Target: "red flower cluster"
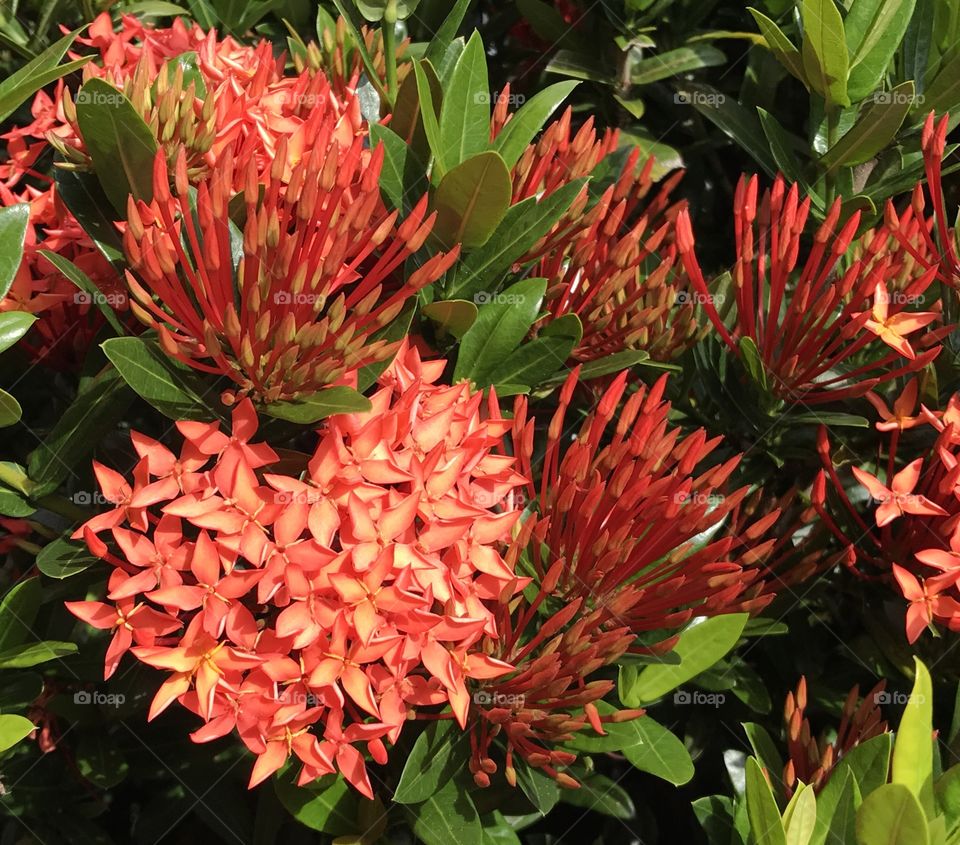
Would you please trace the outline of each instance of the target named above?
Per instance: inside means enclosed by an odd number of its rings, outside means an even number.
[[[488,750],[495,736],[506,734],[508,778],[514,753],[568,785],[572,779],[555,768],[571,763],[575,755],[549,747],[589,725],[603,734],[602,722],[636,718],[640,711],[624,711],[601,717],[594,704],[613,689],[613,681],[584,679],[627,654],[663,653],[676,642],[675,633],[693,617],[762,609],[769,601],[761,564],[774,541],[760,539],[780,516],[777,509],[743,529],[738,538],[720,529],[747,495],[747,487],[724,495],[724,485],[739,461],[736,457],[722,464],[697,470],[720,444],[721,438],[708,439],[703,430],[682,438],[680,430],[666,425],[671,405],[663,400],[666,376],[649,391],[642,386],[620,404],[627,387],[627,372],[616,377],[567,449],[566,415],[580,370],[573,371],[561,393],[559,407],[551,421],[539,489],[530,481],[527,492],[540,511],[526,520],[511,549],[507,562],[534,572],[538,593],[521,597],[512,605],[500,605],[494,654],[518,671],[487,683],[489,707],[480,707],[472,769],[481,785],[496,768]],[[516,408],[513,437],[525,476],[532,479],[534,422],[527,419],[525,399]],[[719,530],[716,540],[702,542],[703,534]]]
[[[883,417],[876,428],[889,434],[888,457],[885,482],[873,473],[853,466],[852,474],[876,506],[871,517],[855,504],[835,468],[825,430],[820,430],[819,449],[824,467],[813,485],[812,502],[823,520],[847,549],[847,562],[861,577],[894,582],[908,603],[906,615],[907,639],[913,644],[926,628],[938,623],[960,632],[960,435],[960,394],[954,396],[942,412],[919,406],[917,380],[910,381],[891,411],[880,397],[870,396]],[[918,456],[904,464],[898,457],[901,433],[919,426],[933,427],[937,437],[931,446],[926,440]],[[831,513],[827,507],[828,477],[836,495],[837,505]]]
[[[364,794],[372,795],[360,745],[382,764],[386,741],[395,743],[413,706],[448,705],[463,727],[471,704],[467,683],[503,675],[513,667],[491,655],[500,634],[496,609],[526,585],[500,555],[520,514],[511,495],[524,480],[498,448],[511,423],[464,384],[448,388],[435,384],[446,362],[423,363],[410,351],[388,371],[368,413],[336,416],[326,422],[302,478],[268,471],[279,458],[267,444],[253,442],[258,422],[249,400],[234,408],[232,432],[224,433],[216,423],[178,422],[185,443],[178,457],[157,441],[134,433],[132,443],[140,456],[131,483],[109,468],[95,466],[104,495],[116,506],[86,523],[80,531],[92,551],[114,565],[107,602],[75,602],[67,605],[78,618],[114,633],[105,667],[109,677],[128,648],[140,661],[170,673],[152,702],[151,719],[177,700],[205,721],[192,738],[201,743],[234,731],[257,757],[250,785],[272,775],[292,754],[303,764],[302,783],[337,769]]]
[[[885,226],[864,235],[857,249],[852,249],[861,214],[855,211],[837,231],[842,207],[838,198],[814,234],[812,245],[800,261],[811,199],[800,199],[797,184],[788,187],[780,177],[758,202],[758,181],[755,177],[738,183],[734,211],[737,259],[732,272],[733,303],[725,303],[726,292],[709,288],[694,252],[694,237],[688,212],[682,210],[678,218],[678,244],[683,262],[707,314],[725,344],[738,356],[745,338],[753,341],[775,393],[785,400],[817,404],[860,395],[905,373],[918,372],[940,353],[939,340],[949,328],[907,339],[939,317],[938,313],[907,311],[908,305],[919,302],[936,277],[935,268],[908,279],[901,289],[890,290],[915,264],[914,257]],[[727,311],[732,304],[736,319],[729,328],[717,306]]]

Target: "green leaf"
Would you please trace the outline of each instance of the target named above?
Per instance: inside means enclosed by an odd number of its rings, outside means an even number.
[[[4,682],[0,690],[0,712],[7,712],[13,710],[27,709],[43,693],[44,680],[38,673],[8,673],[4,678]]]
[[[84,571],[99,562],[97,558],[90,554],[85,545],[63,538],[59,538],[45,546],[41,552],[37,555],[36,564],[40,572],[48,577],[61,580]]]
[[[554,47],[561,44],[570,43],[576,43],[577,39],[575,32],[552,3],[547,3],[542,0],[516,0],[517,7],[521,14],[530,24],[536,35]]]
[[[291,767],[286,773],[274,779],[275,792],[286,810],[299,822],[309,828],[334,836],[356,833],[358,794],[341,775],[327,775],[303,787],[296,786],[294,781],[295,767]]]
[[[356,6],[365,19],[370,22],[379,22],[383,20],[389,0],[354,0]],[[421,0],[395,0],[397,20],[405,20],[413,14]]]
[[[848,94],[852,101],[857,102],[873,92],[882,81],[906,32],[915,7],[915,0],[855,0],[844,22],[846,42],[850,57],[850,71],[848,81]]]
[[[899,783],[890,783],[882,786],[865,797],[856,814],[856,845],[928,845],[929,839],[924,811],[914,794],[905,786]]]
[[[114,215],[110,207],[110,202],[94,174],[54,168],[54,178],[58,195],[106,259],[119,269],[125,262],[122,241],[114,223]]]
[[[787,845],[787,840],[778,808],[769,785],[759,764],[753,757],[749,757],[746,762],[745,776],[746,790],[746,805],[753,842],[757,845]]]
[[[111,431],[123,417],[133,398],[123,381],[115,372],[108,371],[95,379],[74,401],[59,418],[44,440],[30,455],[28,461],[28,475],[36,486],[35,495],[42,496],[55,490],[72,472],[74,467],[90,454],[107,432]]]
[[[37,319],[35,315],[23,312],[9,311],[0,313],[0,352],[6,351],[23,337]]]
[[[564,186],[540,201],[532,197],[510,207],[497,229],[483,247],[472,252],[458,264],[453,281],[447,289],[445,298],[471,298],[485,289],[496,290],[503,274],[549,232],[570,208],[585,184],[585,180],[577,180]]]
[[[620,372],[633,366],[641,364],[649,360],[649,353],[644,350],[625,350],[594,361],[584,363],[581,368],[579,378],[581,382]],[[568,374],[564,373],[559,376],[547,380],[548,384],[565,381]]]
[[[423,69],[424,62],[414,61],[413,64],[420,106],[420,115],[431,152],[433,153],[435,178],[442,177],[448,168],[447,164],[443,156],[443,147],[440,128],[433,102],[434,96],[430,81],[432,77]]]
[[[809,845],[816,824],[817,808],[814,790],[812,785],[802,784],[793,795],[784,812],[782,822],[786,837],[786,845]]]
[[[195,95],[201,99],[205,99],[208,93],[205,81],[199,65],[198,54],[194,51],[187,51],[176,56],[168,61],[165,66],[168,80],[172,83],[175,79],[178,67],[182,69],[183,87],[184,92],[193,82]]]
[[[389,130],[396,134],[404,143],[405,153],[403,157],[417,163],[420,169],[417,175],[419,179],[425,179],[426,169],[422,163],[430,159],[430,145],[427,137],[421,112],[419,93],[416,74],[409,74],[400,85],[389,126]],[[438,113],[442,106],[443,94],[441,84],[432,65],[428,62],[422,62],[421,68],[429,86],[434,111]],[[388,147],[387,153],[393,153],[399,159],[399,151]],[[374,128],[385,129],[374,124],[371,128],[371,135]],[[425,193],[426,186],[418,192]]]
[[[513,168],[531,142],[556,110],[578,85],[579,81],[569,81],[554,84],[539,92],[523,105],[512,117],[494,141],[494,149],[500,153],[509,168]]]
[[[546,279],[527,279],[508,288],[481,307],[475,323],[462,339],[453,379],[457,381],[467,378],[479,385],[490,384],[490,376],[518,345],[529,332],[538,315],[547,284]]]
[[[449,83],[445,88],[439,123],[442,160],[446,169],[454,168],[479,153],[486,151],[489,146],[491,113],[490,104],[491,100],[484,47],[480,34],[475,30],[455,66]]]
[[[781,774],[784,768],[784,763],[775,743],[764,727],[755,723],[744,723],[743,728],[755,757],[769,774],[772,784],[773,791],[779,796],[783,796],[783,785],[781,779]]]
[[[636,62],[631,69],[630,79],[633,85],[645,85],[684,73],[690,72],[701,68],[721,65],[726,62],[726,57],[721,51],[711,45],[698,43],[691,46],[686,46],[667,51]]]
[[[14,397],[4,390],[0,389],[0,427],[5,427],[13,425],[21,420],[22,414],[22,409],[19,403]]]
[[[217,416],[198,391],[200,388],[193,374],[178,370],[161,350],[156,342],[137,337],[107,339],[101,346],[108,359],[113,363],[126,383],[140,396],[164,414],[174,420],[192,419],[209,420]]]
[[[466,15],[472,0],[456,0],[445,19],[432,38],[425,54],[425,59],[434,64],[442,60],[455,37]]]
[[[492,385],[524,385],[530,388],[536,387],[556,373],[569,358],[577,344],[577,340],[573,336],[563,337],[542,336],[520,346],[498,367],[488,376]],[[478,382],[478,386],[487,386]]]
[[[40,250],[41,254],[49,261],[86,296],[88,302],[93,303],[101,312],[113,330],[119,335],[123,335],[127,333],[117,317],[111,303],[111,298],[103,294],[92,280],[79,268],[65,257],[47,250]],[[126,297],[125,293],[113,296]]]
[[[803,60],[800,52],[783,32],[775,22],[761,12],[753,8],[748,8],[748,12],[752,15],[759,28],[767,47],[777,60],[795,77],[806,85],[807,81],[803,66]]]
[[[8,649],[21,644],[31,638],[33,624],[41,602],[42,596],[39,579],[35,576],[19,582],[8,591],[0,604],[0,650]]]
[[[522,760],[517,762],[516,767],[517,784],[529,800],[542,816],[546,816],[560,800],[560,788],[555,779],[547,775],[538,769],[531,767]]]
[[[110,789],[121,783],[129,772],[129,766],[123,754],[113,741],[102,731],[85,732],[77,744],[75,751],[77,768],[80,774],[100,789]]]
[[[77,122],[87,150],[92,160],[98,179],[111,203],[122,219],[126,217],[128,195],[149,203],[153,196],[153,166],[158,144],[154,134],[125,95],[104,80],[96,78],[85,83],[76,96]]]
[[[934,817],[933,778],[933,766],[932,685],[930,675],[926,667],[919,659],[915,658],[915,681],[897,731],[893,752],[891,783],[905,785],[918,799],[928,818]]]
[[[58,65],[60,61],[84,27],[67,34],[8,77],[0,85],[0,122],[5,122],[16,109],[40,89],[65,75],[81,68],[92,56]]]
[[[482,828],[478,813],[468,792],[454,780],[449,778],[427,799],[422,803],[406,806],[407,811],[413,818],[413,832],[426,845],[482,845]]]
[[[4,488],[0,488],[0,515],[17,518],[30,516],[37,511],[20,493]]]
[[[372,407],[370,401],[355,389],[344,386],[333,386],[301,399],[271,403],[264,406],[264,410],[269,416],[304,425],[315,423],[336,414],[368,412]]]
[[[856,810],[862,800],[855,776],[850,769],[839,769],[834,772],[817,798],[817,816],[815,829],[810,841],[812,845],[822,845],[829,843],[854,842]]]
[[[954,827],[960,820],[960,763],[950,768],[937,779],[935,786],[935,794],[938,806],[945,816],[949,827]]]
[[[769,390],[769,384],[765,368],[758,349],[752,338],[745,336],[740,339],[739,348],[744,365],[754,382],[762,388],[765,392]]]
[[[5,752],[32,733],[36,728],[33,722],[23,716],[7,714],[2,714],[0,718],[0,752]]]
[[[561,793],[561,802],[619,819],[633,819],[636,815],[635,806],[629,794],[620,785],[604,775],[594,772],[584,775],[577,775],[581,786],[576,789],[564,789]]]
[[[734,810],[732,801],[728,796],[715,795],[700,798],[692,802],[692,807],[697,818],[706,835],[709,842],[726,844],[738,841],[733,839],[734,829]],[[737,844],[742,845],[742,840]]]
[[[425,306],[422,310],[423,315],[435,323],[446,332],[456,338],[460,338],[469,330],[476,320],[478,313],[477,306],[472,302],[464,300],[441,300]]]
[[[863,795],[871,793],[881,785],[887,782],[892,748],[892,734],[885,733],[859,744],[844,755],[838,765],[837,770],[848,768],[855,777]]]
[[[637,707],[656,700],[712,666],[723,657],[737,644],[749,615],[742,613],[726,615],[694,621],[683,631],[673,651],[680,655],[681,661],[678,665],[658,664],[648,665],[639,672],[636,681],[629,690],[619,690],[621,699],[627,707]]]
[[[924,95],[923,107],[925,112],[934,111],[938,113],[952,111],[960,101],[960,52],[954,52],[941,66],[939,71],[925,90]]]
[[[141,2],[136,2],[124,6],[122,10],[124,14],[134,14],[143,17],[169,17],[184,16],[188,15],[188,11],[175,4],[161,0],[144,0]]]
[[[802,51],[803,67],[811,88],[825,98],[830,104],[845,106],[851,105],[847,92],[848,57],[843,20],[833,0],[801,0],[801,14],[804,32]]]
[[[71,642],[49,641],[44,641],[25,646],[18,646],[0,651],[0,669],[27,668],[46,662],[76,653],[78,649],[76,644]]]
[[[726,95],[708,85],[685,83],[682,89],[688,92],[693,106],[698,112],[712,122],[755,159],[754,160],[771,176],[775,176],[779,170],[772,156],[757,115]]]
[[[873,158],[890,144],[896,136],[914,102],[914,82],[908,81],[887,92],[877,93],[864,109],[857,123],[822,157],[821,162],[831,171],[842,165],[849,166],[863,163]]]
[[[436,793],[461,770],[469,745],[466,735],[453,725],[452,720],[435,720],[430,723],[417,739],[408,757],[393,797],[393,801],[404,804],[420,804]]]
[[[7,295],[22,261],[25,237],[30,215],[30,206],[26,202],[0,208],[0,300]]]
[[[454,167],[443,176],[432,202],[437,218],[432,233],[448,250],[460,242],[467,250],[481,247],[489,240],[503,219],[512,202],[512,183],[509,170],[500,155],[493,151],[486,151],[473,156]]]

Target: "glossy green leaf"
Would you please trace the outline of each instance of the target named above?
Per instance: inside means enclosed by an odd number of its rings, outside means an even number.
[[[154,341],[136,337],[107,339],[101,346],[108,359],[113,363],[126,383],[140,396],[167,416],[175,420],[190,419],[212,419],[217,416],[201,392],[201,388],[193,374],[177,369]]]
[[[473,251],[459,262],[452,282],[445,292],[445,298],[457,298],[468,299],[485,290],[495,290],[502,280],[502,276],[556,224],[570,208],[585,184],[583,180],[577,180],[564,186],[540,201],[532,197],[510,207],[497,229],[482,248]]]
[[[886,733],[859,744],[843,756],[838,766],[838,771],[847,767],[854,774],[863,794],[868,794],[887,782],[893,745],[892,734]]]
[[[59,63],[82,30],[78,29],[64,36],[15,72],[6,77],[0,85],[0,122],[5,122],[9,116],[37,91],[67,74],[79,70],[91,57],[74,60],[61,65]]]
[[[638,61],[632,66],[630,79],[633,85],[645,85],[674,76],[703,68],[725,64],[726,58],[721,51],[711,45],[699,43],[666,51]]]
[[[106,259],[117,267],[121,267],[125,262],[122,241],[114,223],[115,214],[110,207],[110,202],[95,175],[91,173],[85,173],[55,168],[54,177],[58,195]]]
[[[383,20],[389,0],[354,0],[357,8],[366,20],[370,22],[379,22]],[[397,20],[405,20],[411,16],[419,5],[420,0],[395,0],[395,5]]]
[[[633,686],[619,691],[621,700],[627,707],[637,707],[656,700],[712,666],[732,649],[739,639],[749,616],[742,613],[695,620],[680,634],[679,640],[673,650],[682,659],[678,665],[654,664],[641,669]]]
[[[937,780],[935,784],[935,794],[937,805],[946,817],[948,826],[953,827],[960,821],[960,763],[946,770]]]
[[[445,88],[439,123],[442,158],[445,168],[451,170],[489,147],[491,111],[491,100],[485,51],[481,37],[475,30],[456,64],[449,83]]]
[[[26,202],[0,208],[0,298],[5,297],[9,291],[22,260],[25,237],[30,215],[30,206]]]
[[[490,384],[490,376],[500,364],[521,342],[528,333],[537,317],[547,284],[546,279],[527,279],[508,288],[481,306],[475,323],[462,339],[453,378],[455,382],[467,377],[478,384]]]
[[[420,804],[437,792],[461,770],[469,750],[469,740],[464,744],[464,734],[454,726],[452,720],[436,720],[429,723],[417,739],[408,757],[393,796],[393,801],[404,804]]]
[[[482,845],[482,829],[479,816],[469,794],[454,779],[446,779],[430,797],[420,804],[407,805],[406,809],[413,819],[413,833],[426,845]]]
[[[508,167],[512,168],[535,137],[556,110],[567,98],[579,84],[576,80],[554,84],[537,93],[516,112],[494,141],[494,149],[500,153]]]
[[[882,81],[894,56],[904,37],[915,7],[915,0],[854,0],[844,21],[846,41],[850,57],[849,65],[848,94],[852,101],[857,102],[872,93]]]
[[[22,416],[22,409],[18,401],[14,397],[4,390],[0,389],[0,427],[7,427],[19,422]]]
[[[537,387],[563,367],[576,346],[577,341],[572,337],[552,336],[542,336],[520,346],[498,367],[489,376],[490,383],[496,385],[524,385],[530,388]]]
[[[832,170],[841,165],[849,166],[863,163],[871,159],[883,150],[896,136],[914,102],[914,82],[908,81],[887,92],[878,92],[864,109],[857,122],[821,159],[822,163]]]
[[[786,845],[809,845],[816,824],[817,810],[815,794],[812,785],[799,785],[786,808],[782,818],[782,822],[786,837]]]
[[[828,843],[855,842],[856,810],[862,800],[856,778],[849,768],[835,771],[817,798],[817,815],[815,831],[810,841],[812,845],[824,845]]]
[[[560,800],[560,788],[555,779],[538,769],[532,767],[522,761],[517,761],[516,770],[517,784],[526,796],[541,815],[546,816]]]
[[[739,348],[742,360],[744,365],[754,382],[760,386],[764,391],[769,390],[769,384],[765,367],[756,344],[751,337],[744,337],[740,338]]]
[[[882,786],[865,797],[856,814],[856,845],[928,845],[929,839],[926,820],[922,807],[914,794],[901,783],[890,783]]]
[[[579,378],[581,382],[620,372],[631,367],[642,364],[649,360],[649,353],[644,350],[625,350],[593,361],[584,363],[581,367]],[[564,382],[568,374],[564,373],[554,378],[549,379],[548,383]]]
[[[444,331],[457,338],[461,338],[473,325],[478,315],[478,310],[475,303],[464,300],[440,300],[424,307],[421,313]]]
[[[744,723],[743,728],[754,755],[769,774],[772,782],[772,789],[777,796],[783,796],[783,787],[780,776],[784,768],[784,762],[773,739],[763,726],[755,723]]]
[[[308,828],[334,836],[356,833],[357,829],[356,817],[359,795],[342,776],[327,775],[301,788],[295,784],[295,770],[293,766],[286,773],[274,779],[275,792],[285,809],[299,822]]]
[[[333,386],[301,399],[271,403],[264,406],[265,413],[276,418],[304,425],[315,423],[336,414],[361,413],[371,410],[371,401],[354,389],[346,386]]]
[[[578,775],[577,779],[581,785],[576,789],[565,789],[561,791],[561,801],[583,809],[620,819],[633,819],[636,815],[636,810],[632,799],[627,791],[617,783],[604,775],[593,772],[585,775]]]
[[[0,352],[6,351],[23,337],[37,319],[35,315],[23,312],[14,311],[0,312]]]
[[[446,54],[458,31],[470,7],[472,0],[456,0],[443,22],[434,34],[426,50],[425,59],[434,64],[440,62]]]
[[[791,182],[802,182],[802,166],[797,157],[797,152],[801,147],[799,140],[785,129],[771,114],[762,108],[757,109],[762,130],[768,142],[771,153],[778,168]],[[748,337],[741,340],[750,340]]]
[[[512,202],[512,183],[509,170],[500,155],[492,150],[477,154],[457,165],[443,176],[432,202],[437,217],[432,234],[447,250],[459,243],[466,249],[481,247],[489,240],[503,219]]]
[[[8,649],[32,638],[32,628],[42,597],[39,579],[34,576],[23,580],[11,587],[0,602],[0,650]]]
[[[47,250],[40,250],[41,254],[49,261],[69,280],[77,287],[81,295],[77,301],[93,304],[98,308],[114,331],[119,335],[127,334],[126,330],[120,322],[112,306],[123,304],[127,294],[114,294],[113,298],[103,294],[92,280],[79,268],[65,257]]]
[[[434,105],[434,95],[430,77],[424,67],[424,62],[414,61],[413,64],[420,106],[420,116],[434,161],[434,178],[439,178],[443,176],[448,167],[443,155],[443,146],[438,118]]]
[[[207,87],[199,65],[199,59],[196,51],[187,51],[167,61],[165,66],[168,80],[172,82],[175,80],[178,68],[182,70],[183,90],[186,91],[191,83],[194,85],[194,93],[201,99],[205,99],[207,95]]]
[[[420,97],[416,73],[407,74],[400,86],[388,128],[401,139],[415,160],[420,161],[428,161],[430,156],[430,145],[427,137],[421,112]],[[443,95],[441,83],[432,65],[426,61],[419,64],[428,84],[435,114],[442,108]],[[370,129],[380,128],[373,125]],[[418,193],[424,193],[425,188]]]
[[[153,196],[153,168],[157,145],[155,135],[125,95],[104,80],[95,78],[85,83],[76,96],[77,121],[87,150],[93,162],[97,177],[111,203],[121,218],[125,219],[128,195],[149,203]]]
[[[924,94],[923,109],[925,113],[932,111],[940,113],[954,110],[960,102],[960,51],[951,54],[943,63],[930,84],[926,87]]]
[[[788,38],[774,21],[761,12],[753,8],[748,8],[759,28],[768,49],[787,70],[795,77],[806,84],[806,80],[801,53]]]
[[[801,11],[804,33],[801,53],[805,73],[811,88],[822,96],[831,104],[845,106],[850,104],[847,89],[849,62],[843,20],[833,0],[801,0]]]
[[[0,651],[0,669],[27,668],[76,653],[78,649],[77,645],[71,642],[45,641],[27,645],[21,645]]]
[[[786,836],[779,811],[769,785],[760,766],[754,758],[750,757],[746,762],[745,774],[747,815],[749,819],[752,838],[755,845],[787,845]]]
[[[929,818],[934,816],[933,779],[933,765],[932,684],[929,672],[919,659],[915,658],[915,681],[897,731],[893,752],[891,783],[904,785],[915,795]]]
[[[43,495],[51,492],[70,476],[74,467],[87,458],[107,432],[112,431],[125,414],[133,397],[121,378],[113,371],[102,374],[80,394],[59,418],[38,447],[29,455],[27,473],[36,486],[36,495]]]
[[[32,733],[36,728],[33,722],[23,716],[3,713],[0,717],[0,752],[5,752]]]
[[[37,567],[41,573],[51,578],[61,580],[84,571],[99,563],[98,559],[89,552],[85,544],[72,541],[61,537],[46,545],[36,558]]]

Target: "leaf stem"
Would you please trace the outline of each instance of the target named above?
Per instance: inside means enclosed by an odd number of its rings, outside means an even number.
[[[381,32],[382,32],[385,57],[387,93],[391,107],[395,103],[398,89],[397,77],[396,33],[397,13],[396,0],[389,0],[384,14]]]

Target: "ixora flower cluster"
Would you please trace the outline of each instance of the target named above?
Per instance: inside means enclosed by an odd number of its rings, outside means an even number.
[[[664,652],[690,617],[760,609],[770,600],[763,583],[764,544],[742,545],[766,532],[777,512],[754,524],[739,544],[730,536],[693,550],[694,539],[738,507],[746,488],[724,498],[718,493],[737,459],[694,478],[694,468],[719,444],[699,434],[680,440],[667,426],[662,379],[651,393],[640,388],[624,404],[609,447],[600,440],[615,416],[628,381],[619,375],[571,448],[560,457],[565,408],[578,380],[574,372],[563,391],[564,405],[553,420],[540,497],[543,517],[520,518],[532,489],[532,421],[520,400],[514,420],[501,418],[496,397],[437,383],[446,361],[422,362],[416,350],[407,350],[386,370],[369,412],[334,416],[323,424],[315,452],[297,476],[270,471],[280,458],[268,444],[253,442],[259,424],[249,399],[236,405],[229,434],[216,423],[177,422],[184,443],[179,458],[156,440],[133,434],[138,460],[131,483],[110,468],[95,466],[104,496],[116,506],[77,529],[92,552],[113,566],[106,601],[71,602],[68,609],[92,626],[113,632],[104,672],[109,678],[128,649],[141,662],[169,672],[150,709],[152,719],[176,700],[205,720],[192,739],[206,742],[234,730],[257,757],[250,784],[260,783],[294,756],[302,763],[301,784],[337,769],[364,794],[373,795],[360,747],[381,764],[409,718],[450,718],[473,733],[471,771],[483,787],[498,768],[490,746],[503,733],[506,777],[515,784],[514,753],[569,787],[578,782],[563,771],[577,756],[557,746],[577,732],[643,716],[636,708],[601,715],[596,704],[614,685],[591,676],[629,651]],[[664,636],[638,647],[636,632],[657,630]],[[716,512],[709,504],[716,495],[725,502]]]

